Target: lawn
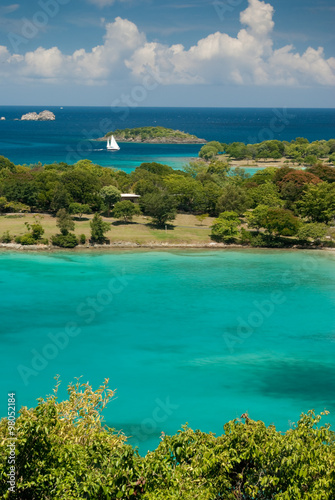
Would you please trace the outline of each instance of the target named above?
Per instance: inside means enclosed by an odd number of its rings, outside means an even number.
[[[211,242],[210,236],[210,226],[214,219],[209,217],[200,224],[195,216],[187,214],[178,214],[173,224],[167,224],[166,228],[158,229],[154,227],[150,224],[151,219],[142,216],[134,217],[133,223],[126,223],[111,218],[103,217],[104,220],[111,223],[111,229],[105,236],[112,242],[128,242],[140,244],[158,243],[187,244],[205,244]],[[4,232],[8,231],[12,237],[22,235],[27,232],[25,223],[33,223],[35,217],[39,219],[45,231],[43,237],[48,239],[54,234],[59,233],[56,223],[56,218],[48,214],[20,214],[19,217],[8,214],[0,217],[0,238]],[[75,217],[75,235],[85,234],[87,238],[90,236],[90,221],[93,216],[86,216],[81,220]]]

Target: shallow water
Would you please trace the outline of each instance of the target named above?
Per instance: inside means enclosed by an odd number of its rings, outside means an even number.
[[[6,392],[16,391],[18,405],[35,406],[36,398],[51,393],[54,375],[61,374],[64,396],[66,384],[81,375],[96,387],[107,377],[112,388],[117,388],[117,398],[109,406],[105,414],[108,424],[133,436],[131,442],[139,446],[142,453],[157,446],[161,432],[174,433],[187,421],[191,427],[220,434],[224,423],[248,411],[252,419],[261,419],[283,431],[305,411],[311,408],[321,411],[326,408],[332,412],[326,419],[334,425],[335,349],[335,254],[328,252],[251,250],[178,251],[140,251],[74,253],[0,253],[2,312],[1,337],[1,415],[5,415]]]

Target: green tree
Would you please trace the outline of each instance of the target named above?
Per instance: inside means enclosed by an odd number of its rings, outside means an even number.
[[[255,209],[250,212],[247,212],[245,215],[247,221],[248,227],[257,229],[259,231],[260,228],[264,227],[269,208],[267,205],[263,205],[259,204]]]
[[[296,234],[299,228],[300,223],[298,218],[294,216],[292,212],[288,210],[281,208],[269,208],[263,222],[263,226],[270,234],[274,234],[286,236],[292,236]]]
[[[69,206],[71,202],[71,197],[69,193],[65,187],[60,183],[57,183],[54,189],[53,190],[51,202],[50,207],[52,211],[56,213],[61,209],[68,209]]]
[[[105,233],[109,231],[110,229],[110,224],[106,222],[104,222],[102,218],[99,214],[95,213],[94,217],[93,218],[90,223],[91,231],[91,241],[95,243],[104,243],[106,240]]]
[[[316,243],[320,243],[320,242],[324,237],[327,233],[328,228],[326,224],[320,223],[304,223],[300,225],[298,233],[298,238],[302,240],[311,240]]]
[[[270,182],[266,182],[261,184],[254,188],[250,189],[248,193],[253,202],[253,206],[262,205],[266,205],[270,207],[280,207],[283,205],[283,201],[281,200],[279,195],[279,191],[277,187],[274,183]]]
[[[232,211],[226,211],[221,213],[218,218],[214,220],[214,222],[212,226],[211,237],[217,241],[223,241],[227,243],[233,242],[237,239],[240,234],[238,228],[240,224],[240,221],[237,213]]]
[[[14,163],[13,163],[7,158],[3,156],[0,156],[0,171],[3,170],[7,170],[11,172],[15,172],[16,168]]]
[[[323,182],[317,185],[309,185],[298,204],[298,208],[302,216],[307,217],[314,222],[323,222],[327,223],[335,217],[335,183],[330,184]]]
[[[173,168],[167,165],[158,163],[156,162],[144,162],[137,168],[140,170],[146,170],[146,171],[159,176],[165,176],[174,173],[174,172]]]
[[[62,235],[66,236],[69,232],[74,230],[75,226],[75,224],[70,214],[63,208],[64,209],[60,209],[57,213],[57,226],[60,230]]]
[[[74,202],[69,205],[69,213],[73,214],[74,215],[79,215],[79,218],[82,219],[83,214],[90,214],[91,212],[91,210],[88,204],[83,204]]]
[[[101,189],[100,194],[101,198],[103,199],[107,206],[107,214],[109,218],[110,216],[110,212],[113,205],[121,200],[121,192],[115,186],[111,185],[107,186],[105,186]]]
[[[15,426],[16,476],[15,495],[8,491],[9,483],[8,451],[4,445],[0,450],[0,475],[2,479],[0,486],[0,495],[5,500],[13,498],[24,499],[45,499],[52,498],[61,500],[121,498],[127,500],[139,498],[142,489],[139,473],[139,457],[130,446],[125,444],[125,436],[104,425],[102,413],[107,404],[114,397],[114,392],[108,389],[108,379],[95,392],[90,385],[79,382],[68,386],[68,399],[58,398],[58,383],[52,395],[39,399],[36,408],[22,407]],[[10,439],[7,420],[2,419],[0,425],[0,440],[2,444]]]
[[[217,202],[216,209],[217,213],[228,211],[235,211],[238,215],[242,215],[245,211],[245,210],[251,206],[251,201],[245,189],[233,184],[228,184],[223,187],[221,195]]]
[[[28,230],[31,234],[34,240],[39,240],[44,233],[44,230],[40,222],[40,220],[37,216],[36,218],[35,216],[34,221],[32,224],[25,222],[25,224]]]
[[[224,433],[219,436],[184,427],[174,435],[163,435],[158,447],[143,458],[126,443],[126,436],[104,425],[102,414],[108,403],[113,399],[115,392],[108,389],[108,379],[96,390],[79,380],[68,386],[68,399],[58,398],[59,382],[55,387],[53,395],[39,399],[36,408],[21,407],[15,426],[16,493],[12,494],[8,489],[10,478],[8,462],[11,426],[6,418],[0,420],[0,494],[4,500],[17,499],[44,499],[53,498],[61,500],[93,499],[154,500],[212,500],[217,499],[238,500],[333,500],[335,496],[334,464],[335,460],[335,441],[334,434],[329,425],[320,425],[322,416],[328,415],[327,410],[316,416],[313,410],[300,416],[298,422],[285,432],[277,431],[274,425],[266,426],[261,420],[255,421],[246,413],[224,425]],[[8,402],[15,401],[9,393]]]
[[[205,160],[209,160],[215,157],[218,153],[218,151],[216,147],[215,146],[211,146],[206,144],[201,148],[199,153],[199,157],[205,159]]]
[[[164,183],[168,192],[173,195],[178,205],[178,209],[189,212],[195,211],[196,212],[206,210],[206,201],[204,196],[203,187],[201,183],[195,179],[188,177],[179,175],[175,173],[166,177]]]
[[[275,178],[278,171],[278,168],[274,167],[268,167],[257,171],[250,179],[251,181],[256,183],[259,185],[266,183],[273,182]]]
[[[163,226],[168,221],[173,221],[177,214],[175,197],[162,192],[152,193],[147,194],[141,198],[140,203],[141,208],[143,212],[147,215],[151,216],[154,224],[158,226]]]
[[[138,205],[135,204],[128,200],[124,200],[124,201],[117,202],[114,207],[112,214],[115,218],[119,219],[123,218],[125,222],[133,221],[132,220],[133,216],[136,215],[140,215],[141,211]]]

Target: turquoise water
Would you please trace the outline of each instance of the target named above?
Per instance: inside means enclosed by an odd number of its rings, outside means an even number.
[[[157,446],[161,432],[174,433],[187,421],[191,427],[220,434],[224,423],[248,411],[252,419],[261,419],[283,431],[305,411],[311,408],[321,411],[326,408],[332,412],[326,419],[334,425],[335,351],[335,254],[325,252],[252,250],[179,251],[139,251],[74,253],[0,253],[2,312],[1,335],[1,415],[5,414],[6,392],[16,391],[18,405],[35,406],[37,397],[51,393],[54,375],[60,374],[64,386],[80,374],[96,387],[107,377],[112,388],[117,388],[117,397],[104,413],[108,424],[134,437],[130,441],[143,453]]]

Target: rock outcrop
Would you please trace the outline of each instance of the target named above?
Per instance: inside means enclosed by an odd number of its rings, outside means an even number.
[[[40,121],[52,121],[56,119],[55,114],[47,110],[45,110],[40,113],[32,112],[26,114],[21,117],[21,120]]]

